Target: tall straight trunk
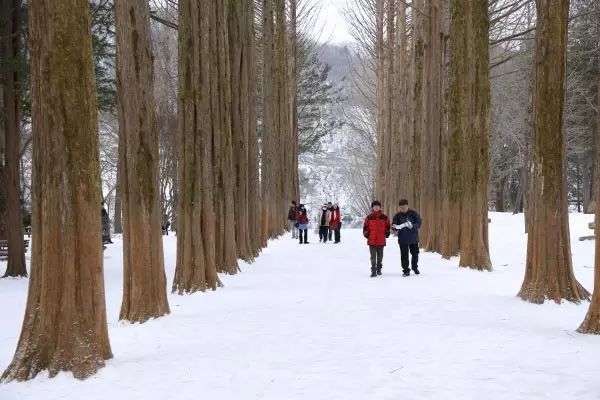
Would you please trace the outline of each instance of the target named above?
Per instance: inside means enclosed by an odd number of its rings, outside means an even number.
[[[460,253],[459,266],[480,270],[491,270],[488,239],[488,197],[490,106],[489,49],[488,39],[489,31],[488,4],[487,0],[457,0],[452,2],[450,37],[451,44],[450,59],[450,130],[447,146],[447,165],[448,171],[446,187],[447,207],[444,211],[442,254],[447,257]]]
[[[228,29],[228,16],[230,4],[230,0],[218,0],[212,7],[211,17],[215,28],[210,32],[214,45],[210,50],[210,59],[215,68],[215,73],[211,81],[212,123],[214,135],[214,147],[213,152],[215,171],[216,190],[214,199],[217,218],[217,234],[216,249],[217,271],[229,274],[236,274],[239,269],[237,261],[236,236],[236,225],[234,203],[234,190],[235,176],[233,162],[233,144],[231,118],[231,92]]]
[[[105,360],[112,357],[108,336],[105,307],[100,214],[100,176],[98,142],[97,109],[90,29],[89,4],[86,0],[66,0],[58,2],[47,0],[37,0],[29,4],[29,40],[31,60],[32,97],[33,167],[33,241],[30,285],[22,330],[14,359],[3,375],[2,380],[25,380],[33,378],[42,370],[48,370],[51,378],[62,371],[71,371],[76,378],[86,378],[104,366]]]
[[[294,171],[293,159],[292,126],[290,122],[290,98],[289,81],[290,77],[288,65],[289,42],[287,24],[286,0],[275,0],[275,22],[276,62],[276,81],[277,85],[276,92],[276,133],[278,137],[278,149],[280,165],[276,171],[278,180],[278,195],[273,210],[275,214],[274,218],[276,222],[274,234],[279,237],[287,228],[287,207],[293,195]]]
[[[461,132],[463,136],[464,152],[462,173],[463,189],[462,198],[460,256],[459,266],[480,270],[492,270],[489,252],[488,227],[488,192],[489,170],[489,145],[491,97],[489,69],[489,29],[488,0],[471,1],[471,25],[467,39],[470,52],[468,61],[471,65],[466,69],[473,81],[469,83],[469,87],[472,92],[467,95],[471,105],[464,112],[471,113],[464,123],[465,131]]]
[[[234,187],[235,207],[235,234],[238,257],[250,262],[254,257],[250,248],[248,182],[249,173],[248,164],[248,149],[250,120],[249,105],[250,100],[248,91],[249,81],[247,63],[251,62],[247,49],[248,41],[246,36],[248,31],[246,26],[249,22],[247,0],[232,2],[229,11],[228,29],[229,37],[232,112],[231,117],[231,129],[233,138],[235,183]]]
[[[411,132],[409,122],[409,80],[408,46],[406,13],[407,7],[405,3],[401,1],[396,1],[396,7],[395,11],[396,19],[395,69],[394,110],[396,129],[393,140],[392,163],[391,171],[395,174],[392,179],[394,180],[394,190],[397,197],[392,205],[396,205],[400,197],[407,198],[406,188],[410,186],[408,182],[412,174],[405,172],[409,170],[405,155],[408,151],[408,147],[411,141]]]
[[[536,0],[537,9],[536,50],[533,97],[532,175],[529,205],[530,217],[525,277],[519,295],[523,300],[535,303],[543,303],[547,298],[559,302],[563,299],[576,302],[589,298],[589,294],[576,280],[573,272],[570,242],[566,186],[565,151],[565,138],[563,128],[563,117],[565,93],[565,74],[569,4],[569,0]]]
[[[115,15],[117,35],[117,66],[120,146],[120,163],[119,192],[122,202],[122,212],[124,225],[123,246],[124,277],[123,282],[123,298],[119,319],[135,322],[144,322],[149,319],[162,316],[170,312],[167,298],[161,225],[162,219],[160,202],[159,175],[158,128],[155,109],[153,60],[150,33],[150,13],[148,3],[135,0],[115,0]]]
[[[297,4],[298,0],[288,0],[289,4],[289,33],[288,31],[289,43],[288,62],[290,79],[288,81],[290,109],[289,114],[291,134],[291,180],[292,182],[291,199],[299,201],[300,193],[299,183],[298,162],[299,145],[298,140],[298,110],[297,97],[298,75],[298,62],[297,64],[298,50],[297,13]]]
[[[577,331],[583,333],[600,334],[600,238],[596,234],[595,249],[595,270],[594,291],[591,303],[587,314],[583,322]],[[597,117],[597,125],[595,145],[596,155],[596,172],[600,165],[600,136],[600,69],[599,67],[598,78]],[[595,180],[596,199],[600,199],[600,174],[595,173]],[[595,213],[595,217],[596,227],[600,222],[600,208],[596,206]]]
[[[375,52],[376,58],[376,103],[377,109],[376,126],[377,148],[377,161],[375,179],[376,177],[375,188],[375,197],[378,199],[383,199],[385,188],[386,165],[383,156],[384,152],[383,150],[386,133],[385,124],[386,111],[385,108],[385,77],[386,73],[385,64],[384,22],[385,10],[385,0],[376,0],[375,4],[376,22]]]
[[[275,94],[273,89],[274,71],[274,54],[275,50],[274,31],[274,17],[273,0],[263,0],[262,9],[262,50],[263,56],[262,75],[263,79],[262,86],[262,122],[263,126],[262,139],[261,172],[260,176],[261,182],[261,241],[265,246],[268,239],[273,237],[273,209],[277,203],[275,182],[275,171],[278,165],[276,135],[274,123],[275,113],[273,107]]]
[[[122,208],[122,172],[122,165],[120,153],[119,154],[119,158],[117,162],[117,185],[115,189],[114,212],[114,234],[123,234]],[[121,146],[121,142],[119,139],[119,146]]]
[[[248,83],[248,180],[248,225],[250,245],[250,249],[253,257],[257,257],[262,249],[263,245],[261,238],[261,212],[259,166],[259,152],[257,122],[257,100],[258,94],[256,78],[257,65],[254,17],[255,11],[255,7],[254,0],[246,0],[244,11],[247,18],[245,20],[245,30],[243,36],[246,40],[246,45],[242,50],[242,59],[246,60],[244,67],[247,71]]]
[[[441,231],[439,224],[441,217],[443,193],[442,180],[442,154],[444,94],[443,90],[444,50],[442,38],[443,34],[443,7],[442,0],[432,0],[427,7],[428,17],[427,44],[425,56],[428,61],[426,70],[427,80],[426,102],[427,128],[423,133],[423,140],[421,150],[422,167],[420,211],[424,217],[421,229],[421,245],[426,251],[441,252]]]
[[[442,234],[442,245],[441,252],[444,259],[459,255],[461,235],[460,231],[462,191],[461,161],[462,155],[466,150],[463,146],[461,134],[466,128],[464,119],[468,119],[467,113],[469,84],[467,80],[469,73],[466,68],[469,59],[468,48],[468,34],[467,30],[470,25],[469,6],[470,2],[466,0],[452,0],[450,7],[449,58],[448,119],[448,129],[445,140],[444,158],[445,172],[443,177],[445,194],[443,205]]]
[[[411,194],[412,199],[409,199],[414,208],[420,209],[421,177],[421,149],[422,135],[424,135],[424,124],[427,119],[425,115],[425,73],[424,68],[425,46],[425,25],[427,22],[423,13],[426,8],[426,4],[425,0],[416,0],[412,2],[415,10],[412,15],[413,21],[413,52],[414,72],[413,91],[414,107],[412,128],[413,128],[412,140],[411,165],[410,172],[412,176],[412,185]]]
[[[211,81],[218,74],[211,58],[211,53],[216,45],[210,35],[215,23],[211,18],[211,5],[207,2],[200,2],[193,0],[180,0],[179,5],[179,27],[178,31],[179,53],[178,146],[179,150],[178,163],[177,232],[177,259],[173,290],[179,294],[190,293],[208,288],[215,290],[220,283],[217,274],[215,249],[216,223],[213,198],[214,184],[213,157],[213,130],[211,120],[211,96],[216,94],[211,92]]]
[[[21,117],[18,89],[19,76],[17,72],[17,59],[22,41],[19,34],[21,1],[13,0],[4,0],[1,5],[2,9],[0,13],[5,24],[2,30],[2,59],[5,64],[2,74],[4,118],[5,150],[4,186],[6,191],[6,231],[9,247],[7,268],[4,277],[27,277],[27,272],[24,253],[23,226],[21,207],[20,174],[20,121]]]

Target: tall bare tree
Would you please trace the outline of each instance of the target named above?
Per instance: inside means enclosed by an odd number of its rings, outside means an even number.
[[[482,270],[491,270],[488,237],[488,204],[489,154],[490,98],[489,63],[489,46],[488,41],[489,31],[488,0],[465,1],[457,0],[452,2],[450,33],[450,56],[449,131],[447,145],[446,167],[449,171],[446,177],[446,195],[443,220],[442,254],[447,257],[460,253],[459,266]]]
[[[219,283],[216,266],[215,242],[216,232],[216,223],[214,205],[213,129],[211,118],[211,102],[213,79],[218,72],[213,62],[217,44],[212,33],[216,28],[216,21],[210,17],[214,16],[213,5],[208,2],[200,2],[193,0],[183,0],[179,2],[178,13],[179,68],[178,145],[179,150],[178,163],[177,240],[177,260],[173,291],[180,293],[189,293],[208,288],[215,290]]]
[[[151,318],[162,316],[170,312],[167,299],[161,226],[162,220],[160,201],[158,169],[159,165],[158,134],[154,97],[154,77],[153,58],[150,35],[150,15],[148,3],[135,0],[116,0],[115,7],[117,38],[117,71],[118,85],[120,168],[118,182],[124,226],[123,255],[124,268],[123,297],[120,319],[135,322],[143,322]]]
[[[16,0],[4,0],[0,5],[0,22],[2,22],[0,59],[2,64],[2,95],[4,131],[5,159],[0,158],[0,174],[5,175],[3,184],[6,195],[6,222],[5,231],[8,241],[8,265],[4,277],[20,277],[27,276],[24,252],[23,227],[21,207],[20,168],[21,133],[21,106],[19,98],[19,74],[18,61],[21,44],[20,25],[20,14],[21,2]]]
[[[3,381],[32,379],[41,371],[47,369],[52,377],[62,371],[71,371],[76,378],[85,378],[96,372],[112,356],[109,343],[105,308],[100,218],[100,191],[97,108],[92,57],[89,4],[86,0],[67,0],[61,1],[40,0],[29,3],[29,39],[32,79],[33,155],[33,241],[30,285],[21,336],[12,362],[3,375]]]
[[[577,281],[573,272],[569,232],[568,211],[565,176],[565,138],[563,130],[563,116],[565,96],[565,74],[569,4],[569,0],[536,0],[537,10],[536,45],[536,57],[534,77],[533,104],[532,173],[529,206],[529,229],[525,277],[519,295],[524,300],[535,303],[543,303],[547,298],[559,302],[564,299],[575,303],[588,298],[589,294]]]
[[[600,334],[600,238],[596,234],[595,249],[595,272],[594,291],[591,304],[584,320],[578,330],[581,333],[585,333]],[[596,170],[600,165],[600,141],[597,139],[600,138],[600,69],[597,77],[599,78],[597,104],[596,148]],[[596,181],[594,186],[596,191],[596,199],[600,199],[600,174],[595,174]],[[600,221],[600,207],[596,207],[595,214],[596,232],[600,232],[598,228]]]

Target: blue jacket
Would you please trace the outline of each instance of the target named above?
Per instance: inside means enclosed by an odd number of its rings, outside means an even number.
[[[405,213],[398,212],[393,219],[393,225],[401,225],[409,221],[411,222],[413,226],[412,229],[404,228],[398,231],[398,241],[400,245],[413,245],[419,243],[419,236],[418,232],[421,226],[422,221],[420,215],[415,211],[410,209]]]

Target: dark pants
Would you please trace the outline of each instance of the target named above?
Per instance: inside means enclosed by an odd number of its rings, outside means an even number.
[[[419,253],[419,244],[406,245],[400,244],[401,258],[401,262],[404,273],[409,272],[411,267],[413,270],[418,269]],[[412,257],[409,264],[409,252]]]
[[[300,229],[299,232],[299,236],[300,244],[307,243],[307,235],[308,229]]]
[[[382,268],[382,263],[384,251],[384,246],[369,246],[370,252],[371,267],[372,271],[377,270],[381,270]]]
[[[328,230],[328,240],[331,241],[332,241],[333,232],[334,230],[330,227]]]
[[[319,233],[319,235],[320,241],[327,242],[329,235],[329,226],[320,226]]]
[[[335,229],[333,231],[335,239],[335,243],[339,243],[341,239],[341,232],[340,234],[341,229],[339,228]],[[330,239],[331,241],[331,238]]]

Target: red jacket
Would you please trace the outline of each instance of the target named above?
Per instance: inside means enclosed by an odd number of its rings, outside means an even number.
[[[308,224],[309,222],[309,220],[307,215],[308,214],[301,211],[299,211],[297,217],[297,223],[300,224]]]
[[[391,232],[391,226],[389,218],[385,214],[380,211],[376,212],[373,212],[366,217],[363,228],[363,234],[368,240],[368,246],[386,246],[386,238],[388,238]]]
[[[339,227],[341,220],[341,215],[339,207],[338,209],[332,209],[329,224],[331,228],[336,229]]]

